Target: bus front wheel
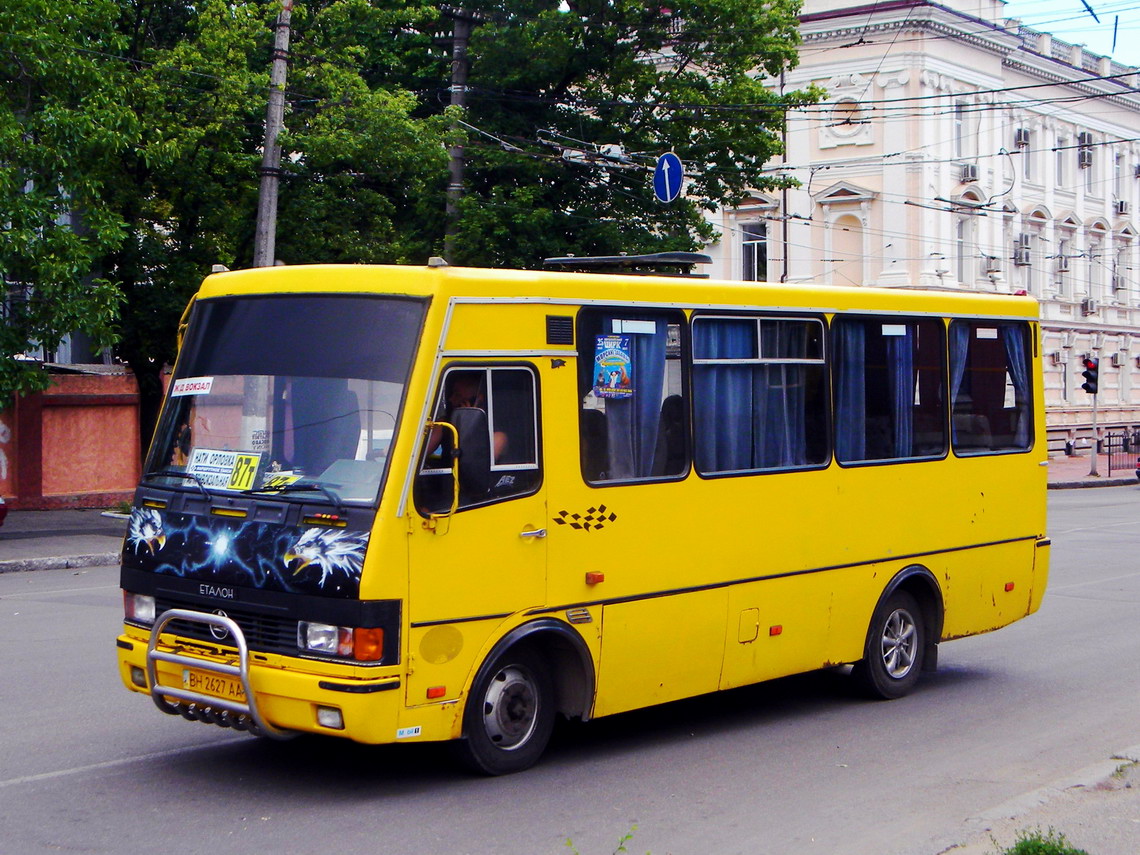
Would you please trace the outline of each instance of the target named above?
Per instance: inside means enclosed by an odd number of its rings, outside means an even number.
[[[907,694],[915,685],[921,673],[926,642],[923,615],[918,603],[912,595],[904,591],[897,591],[885,600],[876,610],[871,622],[865,647],[863,660],[857,663],[852,673],[863,689],[874,698],[895,699]]]
[[[472,770],[489,775],[509,774],[529,768],[538,760],[548,744],[553,729],[554,713],[552,684],[545,661],[524,647],[507,651],[481,671],[474,684],[464,712],[464,738],[455,744],[460,758]]]

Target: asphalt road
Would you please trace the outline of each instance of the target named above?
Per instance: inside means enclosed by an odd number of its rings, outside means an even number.
[[[367,747],[312,738],[274,744],[165,716],[117,684],[114,641],[121,613],[116,567],[0,575],[0,851],[7,853],[339,853],[570,853],[606,855],[635,824],[630,853],[843,853],[847,855],[932,855],[978,834],[972,817],[1140,741],[1140,487],[1054,492],[1050,496],[1053,574],[1041,612],[1000,632],[943,645],[939,673],[925,677],[914,694],[897,702],[867,702],[854,696],[842,671],[818,673],[560,729],[545,762],[525,774],[496,779],[474,778],[456,770],[441,746]]]

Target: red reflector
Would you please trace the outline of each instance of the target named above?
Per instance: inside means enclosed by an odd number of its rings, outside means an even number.
[[[380,628],[355,628],[353,632],[353,657],[359,661],[380,661],[383,655],[384,637],[384,630]]]
[[[1005,592],[1010,592],[1014,590],[1015,586],[1015,582],[1007,582],[1004,587]]]
[[[603,572],[599,571],[588,571],[585,575],[586,584],[591,585],[598,584],[605,581],[605,576]]]
[[[437,699],[445,696],[446,692],[446,686],[436,686],[434,687],[429,687],[426,692],[426,697],[429,699]]]
[[[782,625],[774,625],[769,628],[769,635],[774,637],[782,634]]]

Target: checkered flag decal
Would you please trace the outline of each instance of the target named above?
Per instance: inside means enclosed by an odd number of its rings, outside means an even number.
[[[590,507],[584,514],[574,513],[564,510],[560,511],[554,518],[554,522],[559,525],[568,525],[574,529],[589,531],[594,530],[601,530],[608,523],[612,523],[617,520],[617,515],[607,509],[604,504],[597,507]]]

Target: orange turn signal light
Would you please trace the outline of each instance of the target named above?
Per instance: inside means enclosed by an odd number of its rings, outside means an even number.
[[[426,697],[429,699],[436,699],[444,697],[446,694],[446,686],[435,686],[433,687],[429,687],[426,692]]]
[[[585,575],[585,584],[592,585],[598,584],[605,581],[605,574],[600,571],[588,571]]]
[[[1005,592],[1010,592],[1014,590],[1015,586],[1015,582],[1006,582],[1004,588]]]
[[[355,628],[353,635],[353,657],[359,661],[380,661],[383,655],[384,639],[384,630],[380,628]]]
[[[774,625],[769,627],[769,635],[773,637],[781,635],[783,629],[782,625]]]

